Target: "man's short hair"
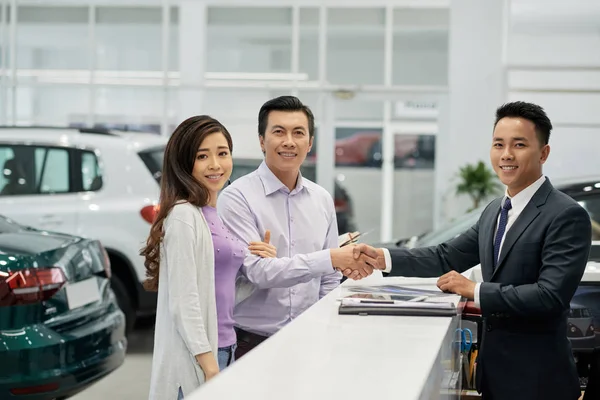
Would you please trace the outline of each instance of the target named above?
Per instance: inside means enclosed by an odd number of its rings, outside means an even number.
[[[553,127],[550,120],[542,107],[536,104],[519,101],[507,103],[497,109],[494,127],[495,128],[498,122],[503,118],[522,118],[532,122],[534,124],[538,139],[541,145],[545,145],[549,143],[550,133]]]
[[[259,111],[258,120],[258,132],[259,136],[264,136],[266,132],[268,121],[268,116],[271,111],[278,111],[291,112],[302,111],[307,116],[308,122],[309,136],[311,139],[314,135],[314,117],[312,112],[309,107],[303,104],[297,97],[291,96],[281,96],[265,102]]]

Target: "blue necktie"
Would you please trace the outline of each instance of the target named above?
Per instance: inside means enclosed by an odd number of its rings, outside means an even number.
[[[501,243],[505,232],[508,219],[508,213],[512,206],[511,202],[509,198],[507,198],[501,210],[499,223],[497,231],[494,242],[494,269],[498,262],[500,250]]]

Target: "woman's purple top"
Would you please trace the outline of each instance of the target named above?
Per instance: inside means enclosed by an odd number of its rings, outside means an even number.
[[[214,246],[215,262],[215,286],[218,326],[218,348],[230,346],[236,343],[236,335],[234,329],[233,311],[235,299],[235,286],[236,276],[242,265],[246,250],[245,246],[229,232],[219,217],[216,208],[208,206],[204,206],[202,210],[212,234],[212,238]]]

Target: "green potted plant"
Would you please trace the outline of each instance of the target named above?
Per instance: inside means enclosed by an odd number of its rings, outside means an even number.
[[[494,195],[501,194],[502,186],[493,170],[489,169],[484,162],[480,161],[475,164],[468,164],[460,168],[458,175],[459,179],[456,189],[456,194],[465,194],[469,196],[473,203],[469,211],[473,210],[479,207],[482,201]]]

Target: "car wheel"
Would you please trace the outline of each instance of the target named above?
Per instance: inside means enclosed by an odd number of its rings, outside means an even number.
[[[125,316],[126,324],[126,336],[132,331],[135,323],[135,311],[130,297],[125,285],[123,283],[118,276],[114,275],[111,278],[111,285],[116,297],[119,308],[121,309]]]

